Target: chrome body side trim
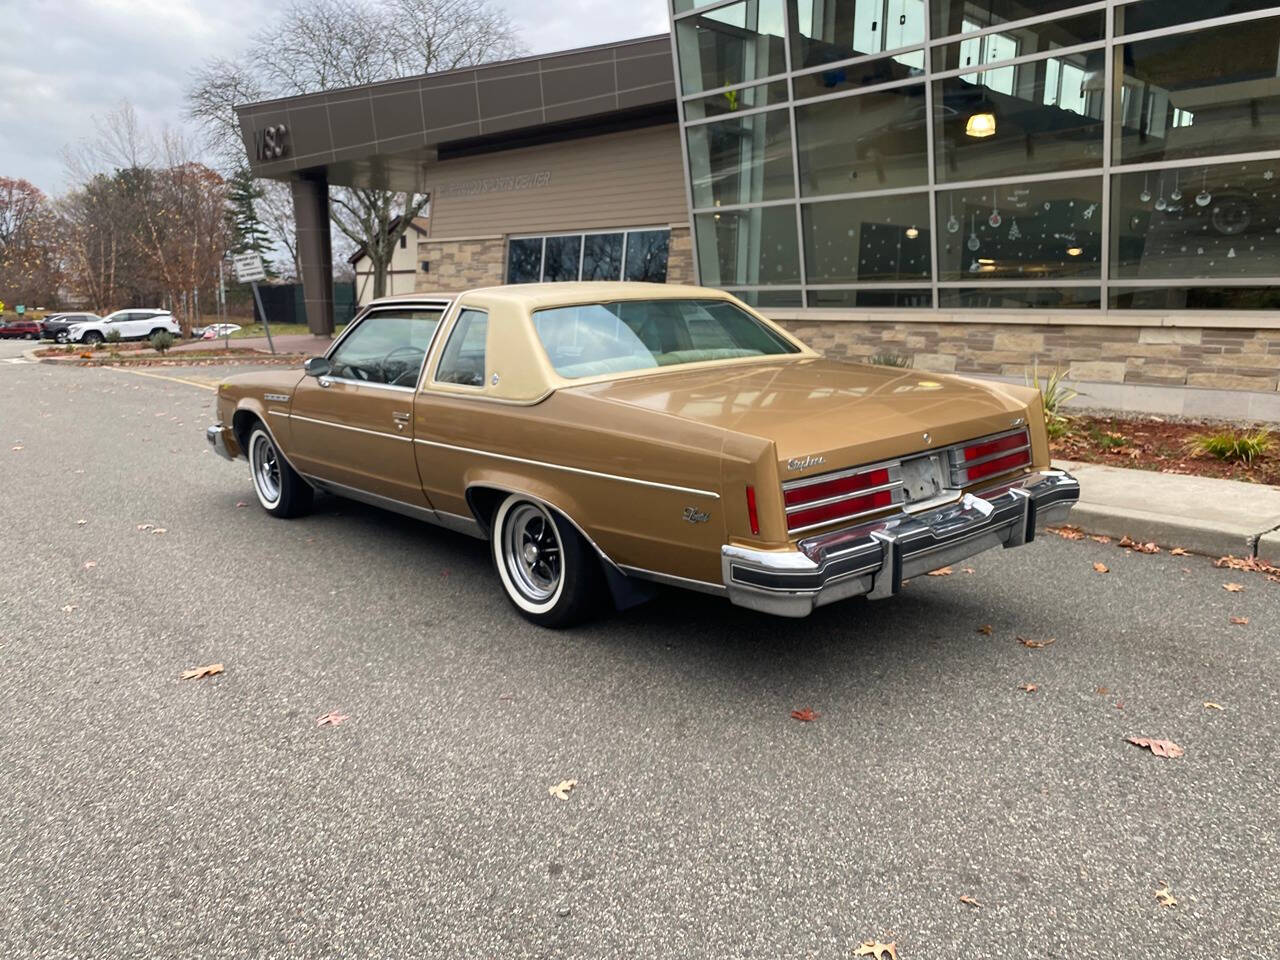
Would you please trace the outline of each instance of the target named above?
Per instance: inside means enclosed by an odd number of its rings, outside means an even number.
[[[280,415],[286,416],[292,419],[375,436],[409,443],[411,438],[406,436],[385,432],[366,429],[330,421],[307,417],[294,413],[281,413]]]
[[[309,474],[303,474],[304,478],[318,489],[417,519],[432,523],[439,523],[438,516],[434,510],[394,499]]]
[[[717,500],[721,497],[715,492],[606,473],[544,461],[535,460],[504,454],[419,438],[414,438],[414,442],[427,446],[490,457],[510,462],[559,470],[580,475],[612,480],[653,488],[701,496]]]
[[[728,589],[722,584],[697,580],[626,565],[618,565],[618,569],[628,576],[676,587],[723,597]]]
[[[484,529],[474,517],[467,517],[440,510],[435,510],[436,518],[434,522],[443,527],[481,540],[487,540],[487,535]]]
[[[799,542],[794,550],[762,551],[732,544],[722,547],[722,576],[732,603],[781,616],[803,617],[816,607],[857,595],[880,599],[899,594],[903,580],[966,558],[993,547],[1015,547],[1033,541],[1037,526],[1064,521],[1079,498],[1079,482],[1063,471],[1047,470],[998,482],[976,494],[965,494],[955,502],[924,513],[901,513],[856,526],[834,530]]]

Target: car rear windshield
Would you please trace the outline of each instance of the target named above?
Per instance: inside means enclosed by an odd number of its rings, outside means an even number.
[[[557,374],[570,379],[706,361],[798,353],[799,349],[734,304],[721,300],[658,300],[619,301],[539,310],[533,313],[534,327]]]

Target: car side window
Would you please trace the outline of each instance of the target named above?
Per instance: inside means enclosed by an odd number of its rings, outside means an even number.
[[[454,325],[441,357],[435,378],[437,382],[479,387],[484,386],[488,314],[484,311],[476,309],[463,309]]]
[[[442,315],[442,310],[413,308],[379,311],[369,314],[344,338],[330,356],[331,376],[344,379],[411,388],[416,386],[425,356]]]

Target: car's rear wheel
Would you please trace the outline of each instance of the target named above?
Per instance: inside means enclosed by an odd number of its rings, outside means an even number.
[[[588,543],[571,525],[539,503],[521,495],[511,495],[502,502],[495,514],[491,529],[491,546],[496,567],[506,595],[523,617],[538,625],[554,628],[567,627],[580,622],[592,614],[602,593],[599,562]]]
[[[102,333],[97,331],[88,331],[83,334],[82,340],[84,343],[93,344],[104,342],[104,337]]]
[[[256,494],[263,508],[272,515],[283,518],[290,518],[302,515],[310,511],[314,494],[313,488],[292,468],[280,453],[269,433],[259,424],[251,430],[247,446],[248,458]]]
[[[65,344],[68,340],[68,336],[65,330],[60,330],[55,335],[55,341],[60,344]]]

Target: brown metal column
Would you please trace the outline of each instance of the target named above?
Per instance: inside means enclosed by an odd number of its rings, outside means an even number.
[[[303,287],[307,324],[312,333],[318,335],[332,335],[334,328],[334,307],[333,274],[329,211],[328,184],[323,173],[303,173],[300,179],[291,181],[296,226],[298,259]]]

